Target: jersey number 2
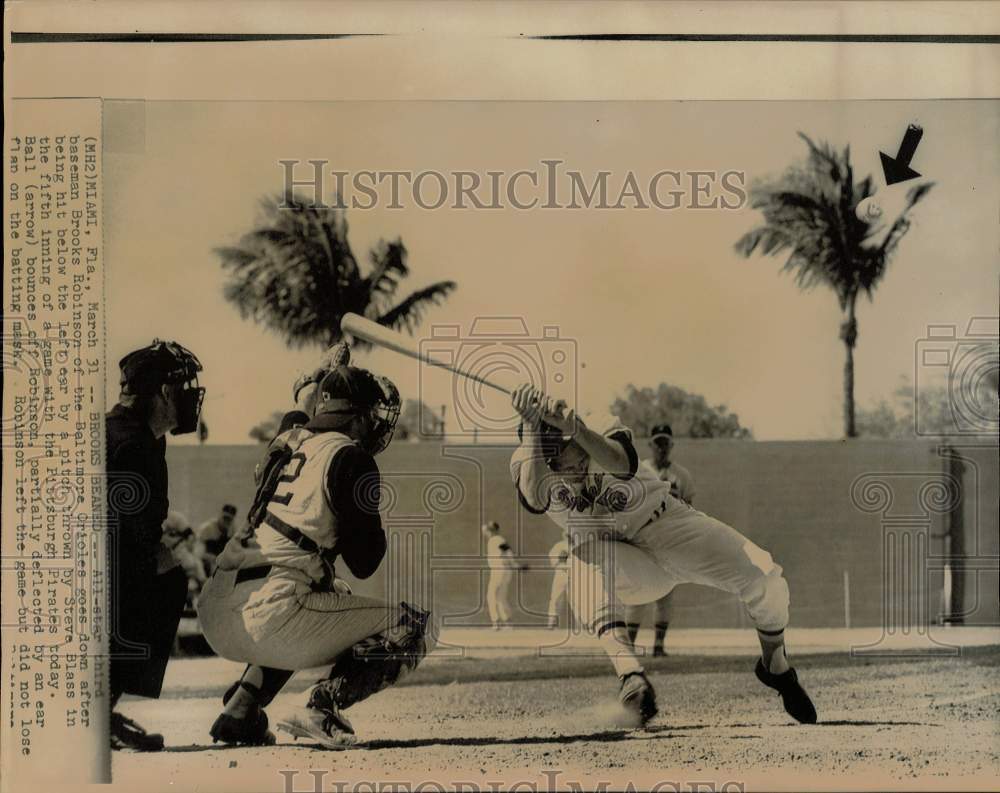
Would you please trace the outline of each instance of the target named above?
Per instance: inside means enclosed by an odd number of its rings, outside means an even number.
[[[292,499],[293,493],[290,491],[280,495],[277,493],[281,488],[281,483],[292,483],[297,479],[307,459],[305,455],[301,453],[294,453],[285,467],[285,472],[278,478],[278,485],[275,489],[275,493],[269,501],[283,505],[288,505]]]

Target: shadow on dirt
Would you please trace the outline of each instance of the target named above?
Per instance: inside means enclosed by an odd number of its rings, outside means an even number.
[[[245,747],[220,744],[210,745],[193,745],[166,747],[163,751],[180,753],[242,749],[262,750],[295,748],[331,751],[414,749],[437,747],[519,746],[572,744],[580,742],[612,743],[631,740],[648,741],[693,737],[690,733],[698,731],[749,728],[773,728],[783,726],[802,730],[802,725],[791,723],[785,725],[737,723],[727,724],[652,725],[642,729],[620,729],[570,734],[509,737],[483,736],[460,736],[447,738],[385,739],[368,741],[340,750],[330,750],[316,744],[302,743],[283,743],[270,747]],[[942,725],[926,722],[908,721],[830,720],[807,727],[838,727],[919,726],[938,727]],[[755,734],[723,734],[726,740],[757,740],[765,736]]]

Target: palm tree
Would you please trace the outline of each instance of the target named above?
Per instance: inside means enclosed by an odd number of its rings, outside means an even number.
[[[263,325],[282,335],[289,347],[329,346],[341,340],[340,319],[351,311],[390,328],[413,332],[428,305],[440,303],[457,287],[454,281],[440,281],[418,290],[397,302],[396,295],[402,280],[410,274],[405,247],[400,239],[389,242],[381,241],[368,253],[369,265],[363,273],[348,243],[348,228],[344,210],[331,207],[316,208],[294,196],[280,209],[284,196],[261,200],[262,219],[258,226],[243,236],[236,246],[214,249],[230,278],[224,289],[225,297],[236,306],[242,317]],[[351,339],[355,347],[370,347],[363,339]]]
[[[847,350],[843,378],[844,404],[844,432],[847,437],[856,437],[854,398],[854,354],[858,333],[855,311],[858,295],[863,292],[870,300],[901,240],[910,228],[909,212],[931,189],[932,183],[923,183],[909,190],[903,207],[882,238],[882,226],[859,219],[855,213],[857,204],[874,193],[871,175],[855,183],[849,146],[839,153],[826,142],[817,145],[806,135],[799,132],[809,149],[808,161],[790,167],[779,177],[762,180],[750,188],[750,206],[763,212],[764,223],[745,234],[735,244],[736,251],[747,258],[758,250],[764,255],[789,254],[781,270],[793,273],[797,285],[804,291],[821,284],[835,290],[842,313],[840,336]]]

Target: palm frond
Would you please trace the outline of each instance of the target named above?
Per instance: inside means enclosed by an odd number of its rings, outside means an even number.
[[[823,283],[834,290],[842,307],[847,306],[860,291],[870,296],[885,274],[891,255],[911,225],[906,213],[930,191],[930,184],[918,185],[909,192],[905,208],[891,225],[889,232],[880,245],[871,245],[874,226],[856,217],[855,210],[859,202],[874,193],[873,179],[869,174],[856,183],[849,145],[839,152],[825,142],[818,143],[800,131],[799,136],[808,148],[806,163],[791,165],[781,176],[755,181],[750,188],[750,206],[763,214],[764,224],[743,235],[735,243],[736,251],[747,258],[757,252],[766,255],[788,254],[781,271],[791,273],[800,288],[807,290]]]
[[[374,318],[384,316],[395,327],[414,328],[426,306],[442,301],[455,287],[454,282],[443,282],[419,291],[394,307],[392,301],[401,280],[409,274],[405,247],[399,239],[389,243],[381,242],[370,252],[371,270],[363,278],[348,239],[346,213],[338,207],[315,207],[293,195],[283,208],[281,196],[261,199],[258,223],[234,245],[213,249],[228,277],[223,294],[242,316],[281,335],[291,348],[313,344],[326,346],[340,339],[339,323],[345,313],[353,312]]]
[[[927,195],[936,183],[932,182],[927,182],[918,185],[910,189],[907,193],[905,207],[903,211],[906,212],[911,209]]]
[[[400,281],[409,275],[409,269],[407,265],[407,250],[400,239],[388,243],[382,240],[368,253],[372,269],[363,282],[365,290],[372,295],[375,310],[380,312],[388,307],[399,286]]]
[[[438,305],[452,292],[458,287],[454,281],[442,281],[416,291],[403,300],[393,308],[376,318],[377,323],[398,330],[405,330],[412,334],[416,326],[421,319],[425,310],[431,305]]]

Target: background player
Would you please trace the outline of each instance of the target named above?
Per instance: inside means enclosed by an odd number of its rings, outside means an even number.
[[[200,600],[200,615],[205,637],[219,655],[249,665],[224,698],[225,708],[211,728],[212,738],[229,743],[265,744],[273,741],[264,710],[295,670],[330,665],[329,676],[313,685],[306,703],[278,724],[297,738],[306,737],[328,748],[341,748],[355,742],[354,729],[340,711],[393,683],[418,664],[427,651],[427,612],[405,603],[395,605],[351,594],[336,584],[334,562],[341,558],[356,577],[367,578],[378,569],[387,546],[378,511],[380,476],[374,457],[389,444],[399,413],[399,395],[389,380],[341,363],[326,374],[317,390],[313,381],[295,386],[301,410],[286,415],[283,425],[291,425],[270,444],[247,528],[230,539]]]
[[[651,431],[652,460],[642,462],[649,465],[654,469],[661,480],[669,483],[671,496],[693,506],[695,491],[693,477],[686,468],[672,460],[672,452],[674,444],[672,428],[666,423],[655,425]],[[644,614],[653,612],[654,630],[653,657],[665,656],[665,638],[672,615],[673,591],[648,606],[627,606],[626,611],[626,622],[629,637],[634,646]]]
[[[233,532],[233,530],[237,509],[233,504],[224,504],[221,508],[219,515],[203,523],[198,527],[196,535],[201,547],[206,574],[211,574],[217,556],[221,553]]]
[[[659,598],[679,583],[700,583],[739,595],[756,627],[762,651],[754,670],[759,680],[780,693],[786,711],[800,722],[815,723],[816,710],[785,656],[784,631],[788,621],[789,592],[781,569],[767,553],[732,528],[670,496],[670,487],[646,467],[640,467],[630,431],[614,418],[584,420],[531,385],[521,385],[512,394],[512,404],[521,417],[521,442],[511,458],[511,475],[522,505],[532,513],[546,513],[565,530],[570,547],[571,576],[576,580],[570,602],[582,624],[597,636],[620,678],[620,700],[643,724],[658,712],[654,692],[628,638],[622,612],[625,605],[647,603]]]
[[[165,550],[181,566],[187,577],[188,585],[187,606],[194,606],[201,589],[207,579],[202,561],[195,549],[195,536],[186,517],[182,513],[171,510],[162,524],[163,532],[161,542]]]
[[[493,521],[483,525],[482,531],[487,540],[486,557],[490,573],[487,588],[487,605],[490,618],[494,630],[511,627],[512,618],[511,590],[515,574],[522,567],[515,558],[511,547],[506,539],[500,532],[500,525]]]

